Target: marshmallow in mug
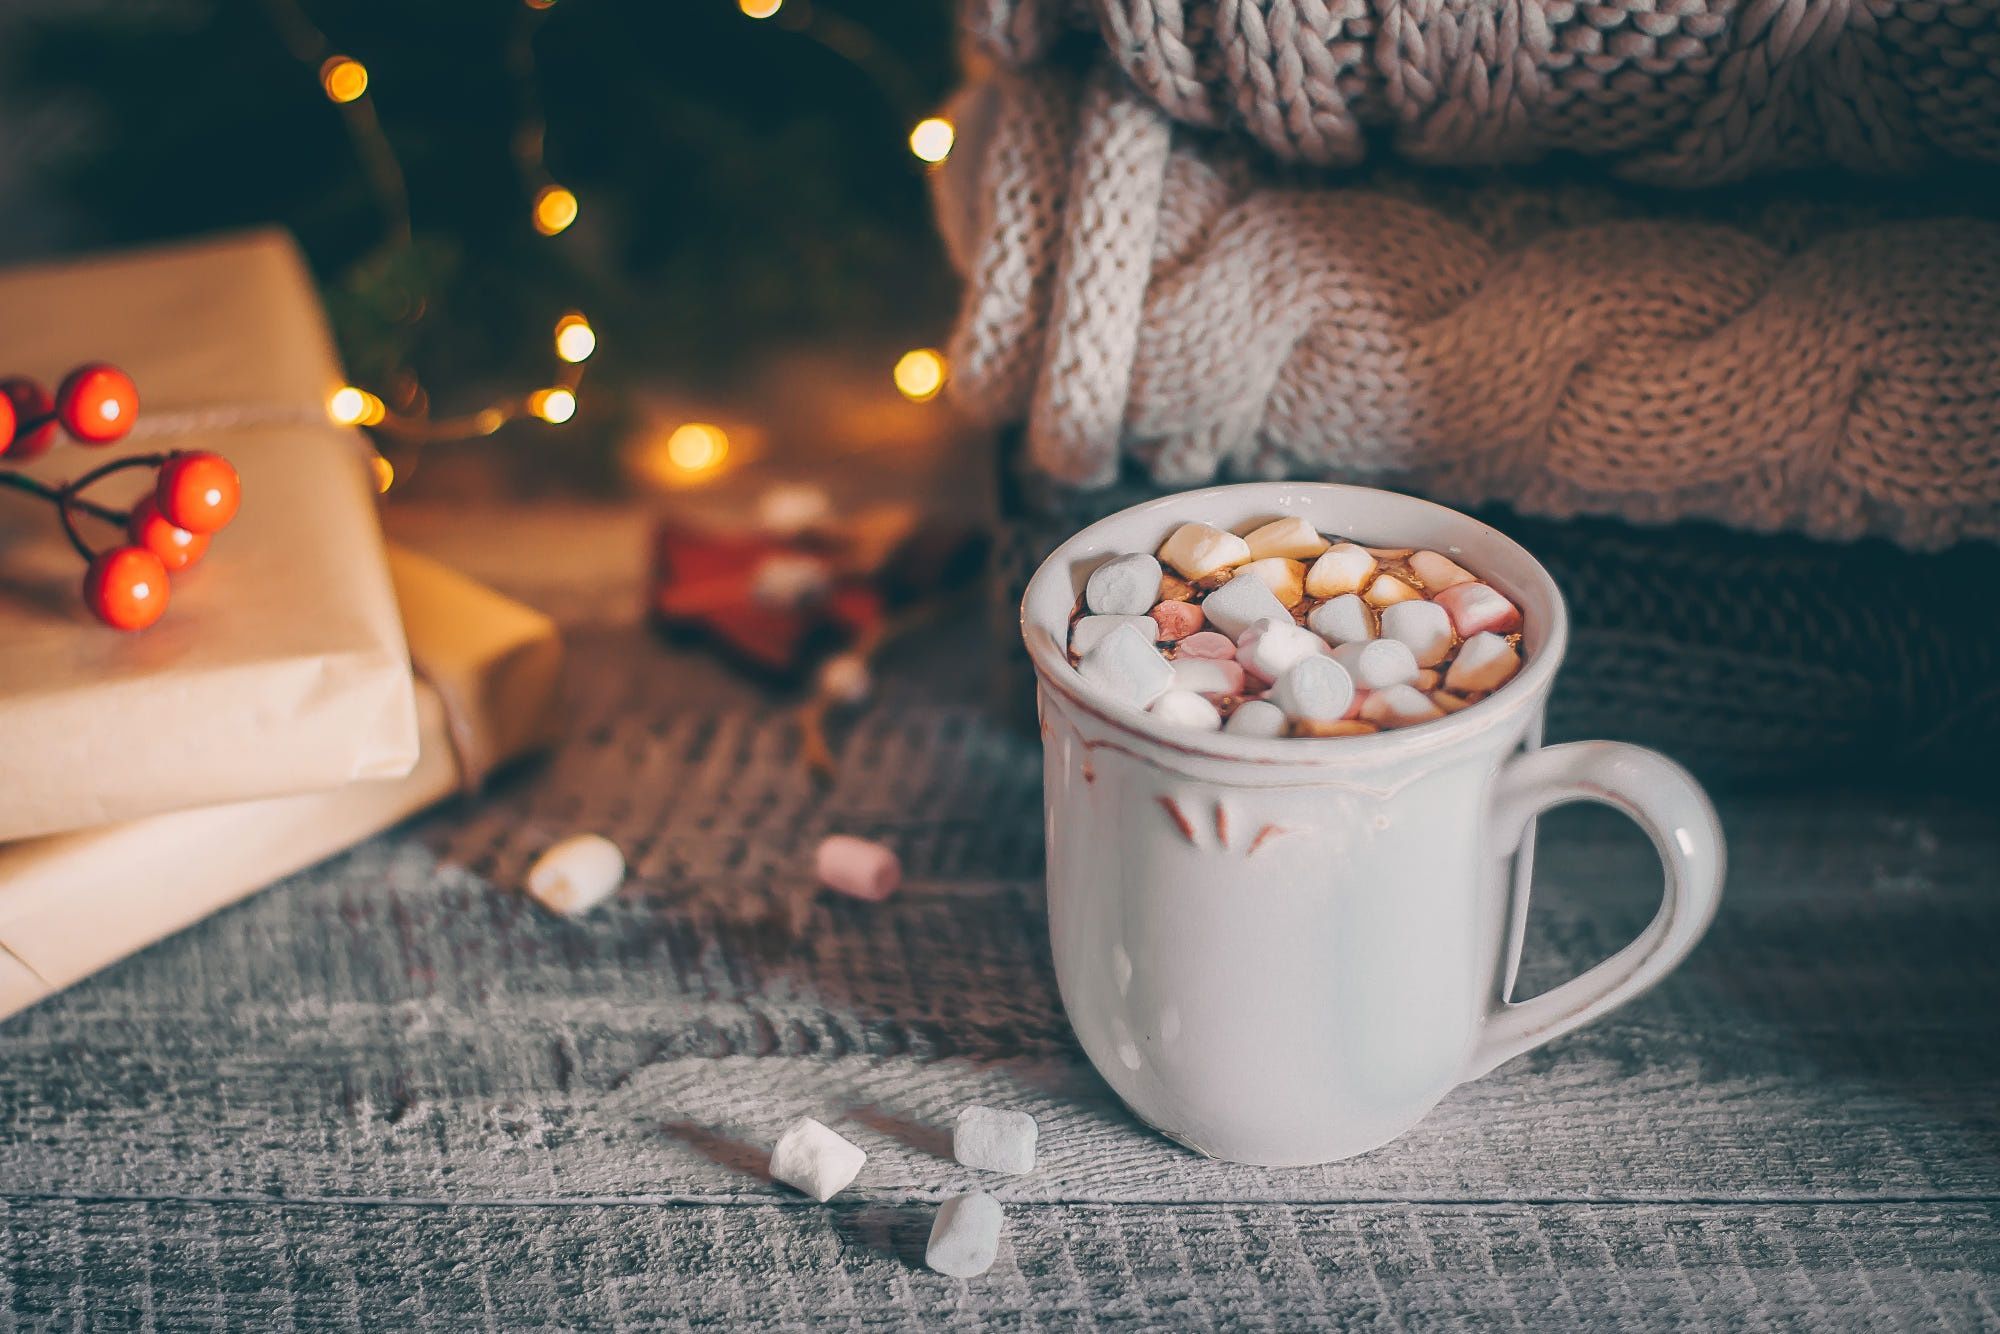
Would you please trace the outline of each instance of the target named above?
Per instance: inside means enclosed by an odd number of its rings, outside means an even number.
[[[1115,554],[1092,571],[1071,626],[1070,657],[1087,683],[1100,692],[1184,728],[1252,737],[1357,735],[1429,722],[1469,706],[1511,680],[1522,664],[1520,609],[1445,552],[1367,545],[1318,533],[1302,515],[1259,524],[1242,536],[1197,521],[1180,525],[1155,552]]]

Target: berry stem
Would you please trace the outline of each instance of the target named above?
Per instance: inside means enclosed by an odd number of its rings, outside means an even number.
[[[6,486],[31,494],[60,506],[64,503],[65,492],[73,489],[66,486],[51,486],[14,472],[0,472],[0,486]],[[72,507],[108,523],[122,525],[129,519],[129,513],[89,501],[72,493],[67,503]]]

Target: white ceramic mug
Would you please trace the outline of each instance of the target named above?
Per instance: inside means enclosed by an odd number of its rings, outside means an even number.
[[[1029,583],[1022,607],[1023,634],[1038,677],[1043,736],[1050,927],[1060,994],[1083,1047],[1104,1078],[1143,1120],[1207,1155],[1260,1165],[1304,1165],[1359,1155],[1409,1130],[1452,1088],[1635,997],[1680,963],[1704,931],[1719,904],[1724,858],[1720,829],[1708,799],[1687,772],[1653,751],[1610,741],[1539,747],[1541,718],[1568,639],[1566,613],[1553,579],[1527,551],[1492,528],[1447,508],[1400,494],[1333,484],[1259,483],[1189,492],[1138,505],[1093,524],[1056,549]],[[1111,554],[1155,550],[1179,523],[1196,520],[1231,529],[1289,514],[1368,545],[1427,548],[1448,554],[1513,599],[1524,611],[1524,667],[1512,682],[1470,708],[1412,728],[1356,737],[1255,739],[1186,730],[1091,692],[1064,651],[1070,615],[1089,572]],[[1666,897],[1639,939],[1580,976],[1524,1003],[1509,1001],[1525,923],[1534,816],[1575,799],[1605,802],[1629,814],[1654,840],[1666,870]]]

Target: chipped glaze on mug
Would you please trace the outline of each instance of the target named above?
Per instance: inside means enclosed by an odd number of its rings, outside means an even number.
[[[1201,490],[1146,503],[1092,524],[1056,550],[1028,585],[1022,630],[1037,672],[1044,748],[1050,930],[1065,1010],[1094,1066],[1140,1117],[1187,1146],[1214,1157],[1265,1165],[1306,1165],[1360,1154],[1409,1130],[1453,1087],[1640,994],[1686,956],[1715,912],[1723,870],[1720,832],[1706,798],[1685,772],[1652,752],[1607,741],[1540,748],[1540,723],[1568,633],[1556,585],[1529,553],[1490,527],[1443,507],[1394,493],[1327,484],[1261,483]],[[1196,519],[1228,529],[1296,513],[1328,535],[1439,551],[1476,572],[1523,608],[1525,662],[1518,676],[1489,698],[1438,721],[1364,737],[1264,739],[1182,729],[1091,693],[1063,652],[1068,619],[1088,573],[1111,555],[1154,550],[1179,523]],[[1637,942],[1579,977],[1527,1002],[1509,1002],[1525,921],[1534,814],[1575,798],[1606,801],[1633,815],[1659,847],[1669,886],[1659,914]]]

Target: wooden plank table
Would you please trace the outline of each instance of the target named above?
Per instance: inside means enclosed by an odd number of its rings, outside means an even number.
[[[448,515],[401,517],[405,536],[565,614],[573,648],[571,739],[549,763],[284,883],[0,1026],[0,1329],[1085,1328],[1996,1328],[2000,1303],[2000,831],[1988,794],[1942,802],[1878,791],[1726,800],[1732,882],[1710,939],[1681,971],[1641,1002],[1452,1094],[1417,1131],[1362,1160],[1274,1172],[1202,1160],[1136,1125],[1094,1076],[1063,1023],[1043,934],[1037,748],[987,711],[970,632],[897,654],[886,689],[844,735],[839,776],[822,790],[801,772],[791,731],[763,698],[700,658],[658,646],[634,622],[637,520],[593,519],[590,555],[551,556],[566,519],[527,515],[503,552]],[[1651,914],[1658,870],[1641,837],[1613,816],[1571,811],[1546,822],[1522,986],[1533,990],[1612,952]],[[536,849],[577,828],[619,838],[635,870],[621,898],[583,922],[551,921],[510,891]],[[857,1185],[822,1207],[766,1179],[768,1145],[800,1113],[827,1119],[871,1153]],[[833,828],[890,840],[905,857],[908,888],[883,906],[804,898],[801,858]],[[989,1275],[958,1283],[921,1266],[935,1203],[977,1183],[1006,1201],[1008,1240]],[[950,1119],[972,1100],[1028,1108],[1042,1122],[1041,1165],[1026,1178],[978,1177],[949,1161]]]

